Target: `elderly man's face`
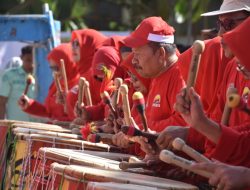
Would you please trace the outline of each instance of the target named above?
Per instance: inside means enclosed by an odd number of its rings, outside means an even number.
[[[221,35],[233,29],[242,23],[248,16],[245,11],[240,11],[238,12],[237,12],[225,14],[220,15],[218,21],[219,29],[219,33],[217,34]]]
[[[134,55],[132,62],[132,63],[134,67],[141,76],[147,78],[153,78],[159,74],[162,68],[162,63],[159,62],[159,59],[160,53],[158,49],[155,53],[153,50],[149,45],[145,45],[138,48],[133,48],[132,51]]]
[[[245,11],[239,11],[239,12],[224,14],[220,15],[218,21],[219,29],[219,33],[217,33],[221,36],[225,33],[233,29],[242,23],[248,16]],[[223,40],[222,38],[221,44],[224,51],[225,56],[229,58],[231,58],[234,56],[232,52],[228,46],[223,42]]]

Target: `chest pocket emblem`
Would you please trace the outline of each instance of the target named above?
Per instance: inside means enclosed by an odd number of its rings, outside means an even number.
[[[161,98],[159,94],[157,94],[154,99],[153,102],[152,106],[155,107],[160,107]]]

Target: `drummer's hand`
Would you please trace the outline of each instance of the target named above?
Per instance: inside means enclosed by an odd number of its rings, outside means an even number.
[[[120,131],[121,126],[125,124],[125,122],[123,118],[119,117],[117,118],[119,119],[114,120],[116,119],[113,120],[114,130],[115,133],[119,133]]]
[[[66,95],[63,91],[61,94],[58,90],[56,93],[56,98],[55,102],[58,104],[60,104],[64,105],[66,103],[65,99],[66,101]]]
[[[26,108],[30,105],[29,104],[30,99],[28,98],[29,97],[23,94],[19,99],[18,102],[19,107],[23,110],[28,109]]]
[[[141,150],[143,151],[148,155],[155,155],[156,153],[156,152],[153,148],[148,142],[148,139],[144,137],[138,136],[137,137],[133,137],[133,141],[139,143],[140,145]]]
[[[74,109],[74,110],[76,117],[80,117],[81,119],[85,121],[86,124],[87,120],[88,122],[90,117],[89,114],[84,106],[83,102],[80,109],[78,105],[77,103],[77,101]]]
[[[113,134],[112,140],[113,144],[118,146],[119,147],[124,148],[128,148],[129,146],[130,141],[129,141],[128,137],[121,132],[118,133],[114,135]]]
[[[86,121],[81,118],[78,117],[76,118],[72,121],[71,126],[75,125],[85,125],[86,123]],[[69,127],[71,128],[73,127]]]
[[[185,142],[187,135],[189,127],[173,126],[169,126],[160,133],[156,141],[156,142],[160,149],[172,149],[172,141],[176,138],[178,137],[184,140]]]
[[[186,102],[184,98],[185,93],[185,89],[182,90],[176,97],[176,102],[174,106],[174,109],[181,114],[183,118],[190,126],[195,128],[200,126],[199,125],[203,122],[206,121],[206,117],[207,118],[203,110],[202,104],[199,96],[194,90],[193,88],[190,88],[188,92],[188,93],[191,103]]]
[[[100,130],[101,129],[103,133],[110,133],[110,134],[114,133],[114,129],[112,125],[111,126],[110,122],[107,121],[106,123],[100,126]]]

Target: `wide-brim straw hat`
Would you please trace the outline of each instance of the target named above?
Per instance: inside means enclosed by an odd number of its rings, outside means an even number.
[[[236,12],[241,11],[249,11],[250,13],[250,0],[224,0],[219,10],[205,13],[201,14],[201,16],[212,16],[224,14]]]

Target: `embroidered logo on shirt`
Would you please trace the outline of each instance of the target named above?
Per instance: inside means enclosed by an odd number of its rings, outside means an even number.
[[[75,85],[74,87],[69,90],[74,94],[77,94],[78,92],[78,85]]]
[[[153,102],[152,106],[155,107],[160,107],[160,104],[161,98],[159,94],[157,94],[154,99]]]
[[[243,91],[242,96],[248,96],[250,91],[250,89],[248,87],[244,87]]]

